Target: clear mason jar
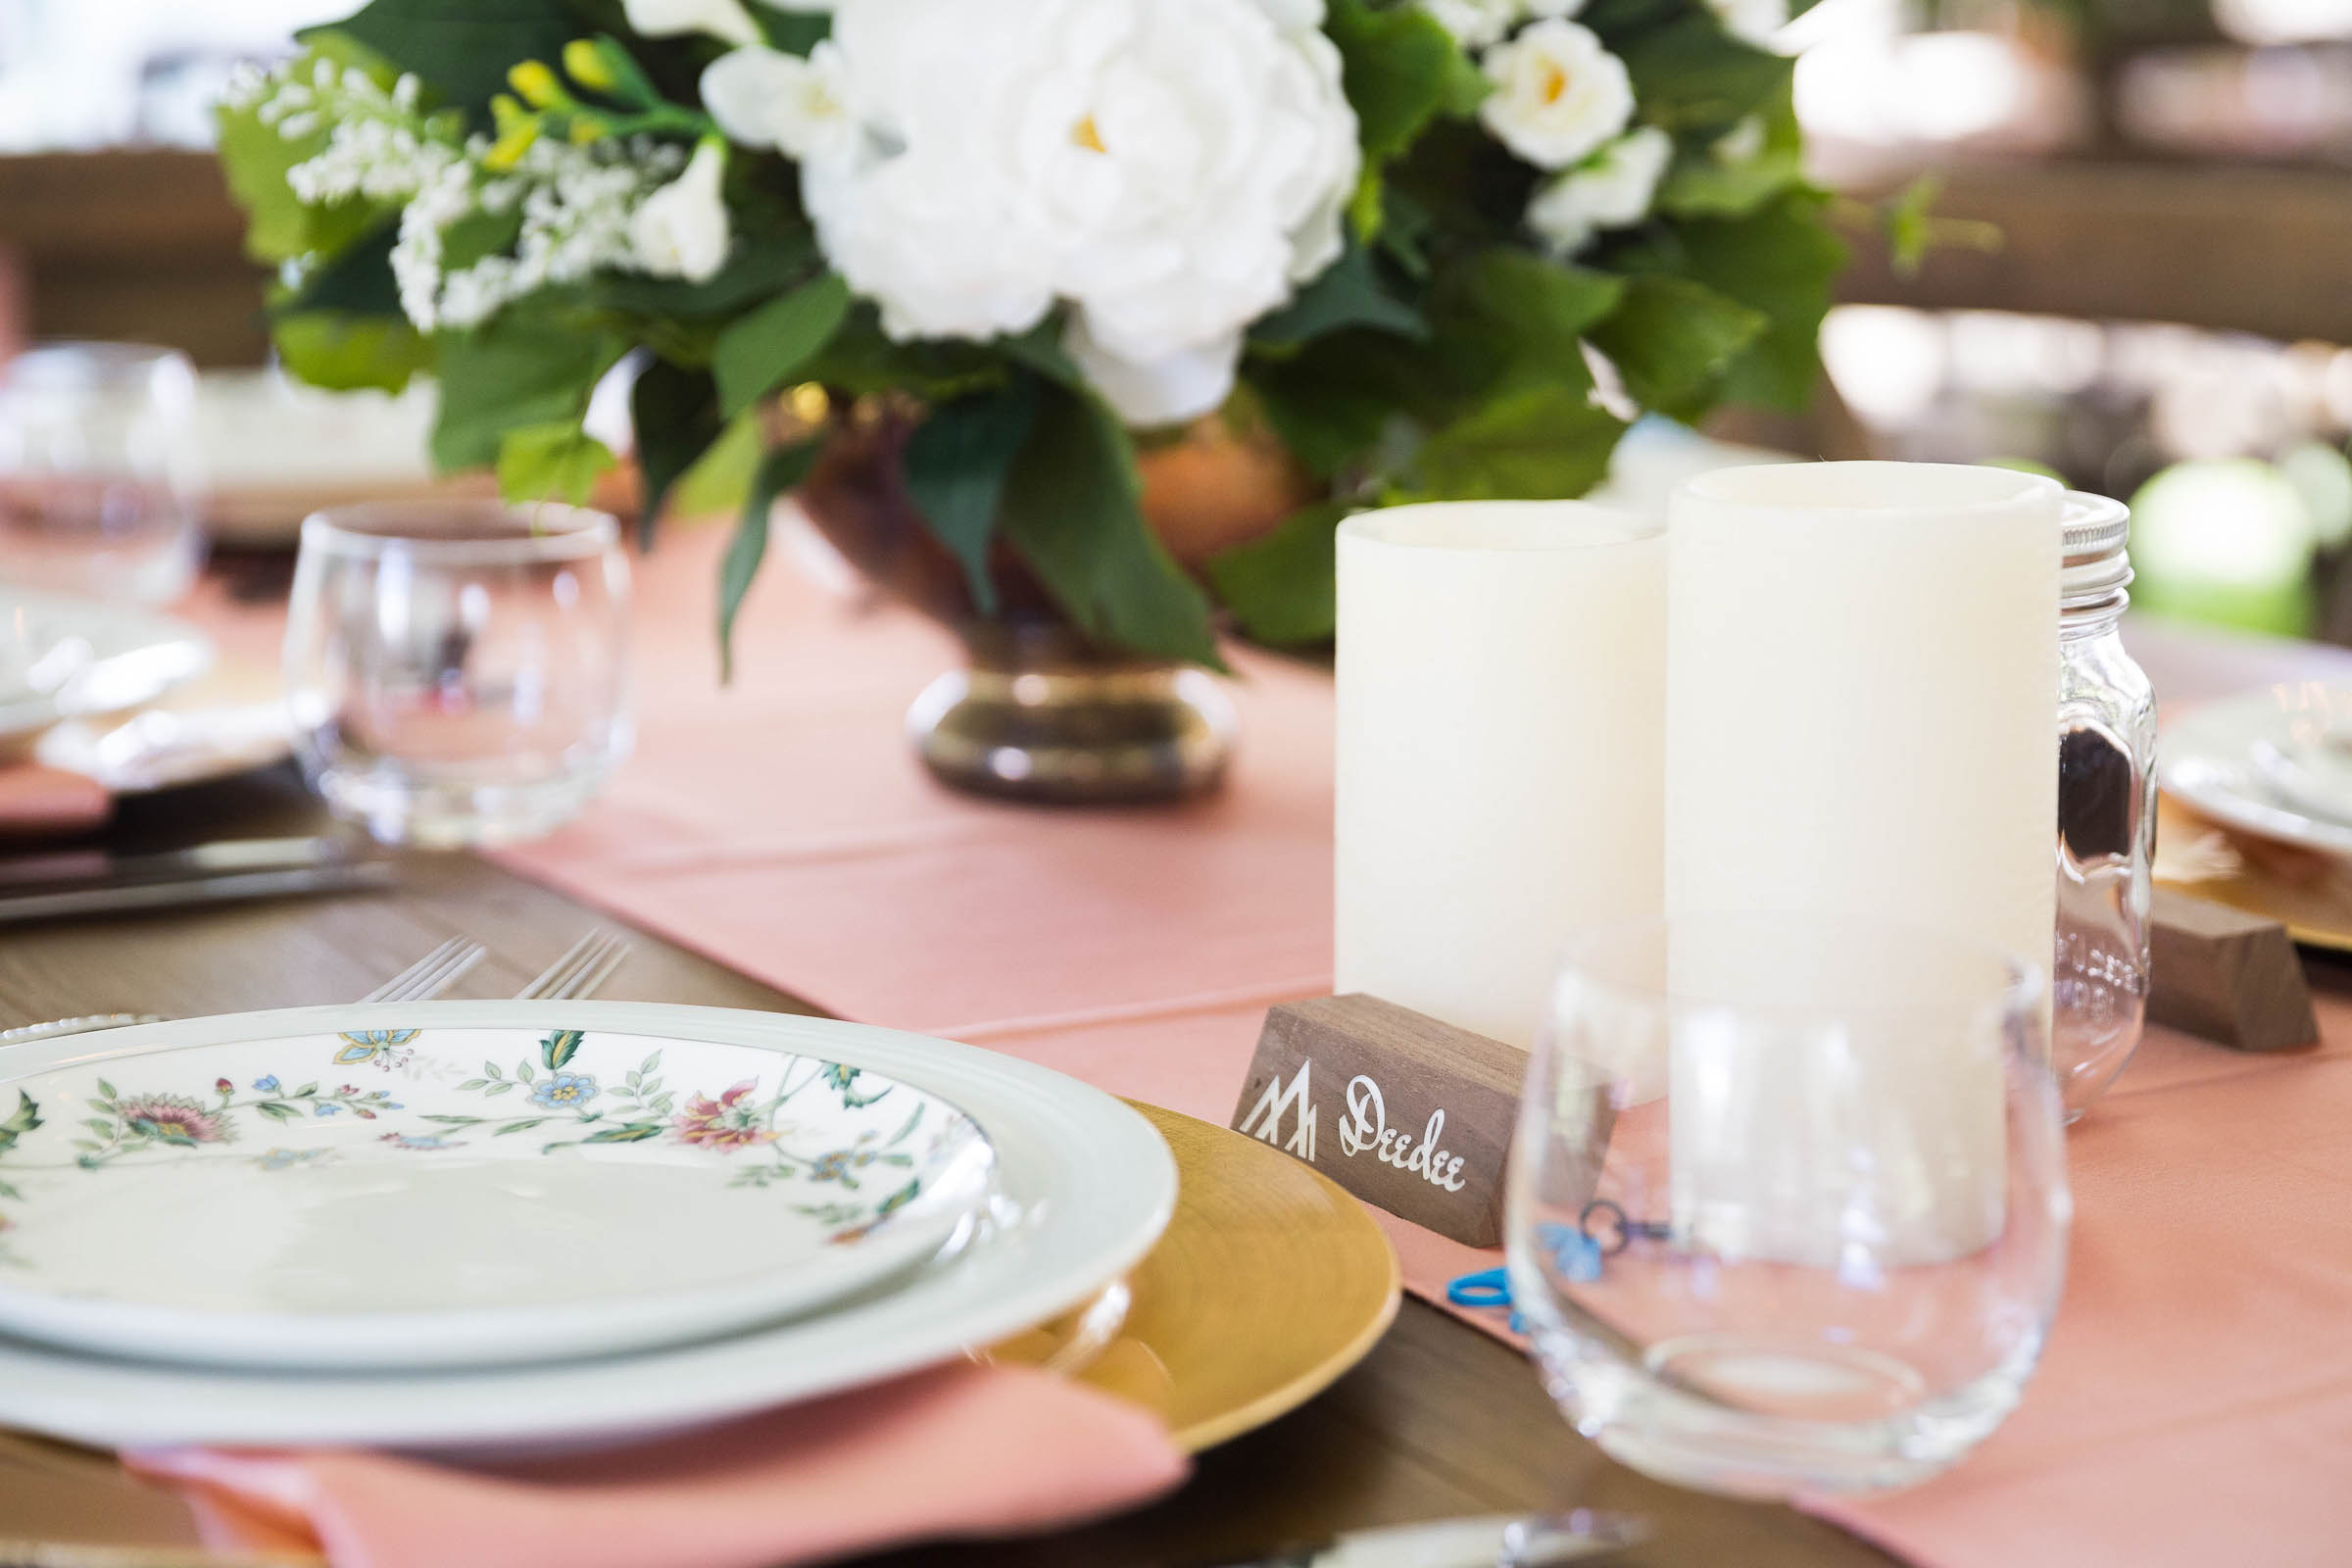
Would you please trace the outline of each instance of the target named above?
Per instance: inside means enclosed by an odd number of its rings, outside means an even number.
[[[2118,628],[2132,575],[2127,555],[2130,511],[2117,500],[2076,492],[2067,496],[2060,616],[2059,786],[2057,923],[2053,977],[2052,1057],[2070,1123],[2106,1090],[2129,1060],[2142,1033],[2149,975],[2149,918],[2155,823],[2155,704],[2150,680],[2122,646]]]

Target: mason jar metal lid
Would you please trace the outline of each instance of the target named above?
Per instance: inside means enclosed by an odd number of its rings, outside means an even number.
[[[2131,517],[2129,508],[2121,501],[2084,492],[2069,491],[2065,497],[2062,517],[2061,609],[2068,610],[2102,604],[2119,596],[2133,578],[2127,551]]]

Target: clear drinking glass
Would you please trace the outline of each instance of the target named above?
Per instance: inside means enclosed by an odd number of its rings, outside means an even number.
[[[511,507],[487,502],[367,504],[321,512],[304,522],[283,659],[303,769],[333,810],[383,841],[446,847],[514,841],[544,835],[579,811],[629,750],[633,734],[626,704],[628,568],[613,516],[561,506]]]
[[[63,341],[36,345],[0,366],[0,579],[72,594],[164,604],[186,593],[203,563],[204,464],[195,426],[195,375],[187,359],[172,351],[136,345]]]
[[[2059,1095],[2043,1050],[2045,996],[2038,970],[1934,931],[1763,914],[1651,921],[1586,940],[1565,965],[1530,1071],[1509,1175],[1507,1237],[1510,1282],[1551,1394],[1582,1432],[1628,1465],[1680,1484],[1758,1496],[1905,1487],[1952,1465],[2010,1412],[2035,1363],[2060,1294],[2070,1214]]]

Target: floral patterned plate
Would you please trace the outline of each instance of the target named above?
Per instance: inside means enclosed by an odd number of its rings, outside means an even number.
[[[527,1027],[443,1024],[426,1008],[286,1035],[242,1035],[125,1058],[79,1059],[36,1070],[0,1056],[0,1331],[117,1355],[283,1368],[461,1367],[600,1354],[696,1339],[808,1311],[929,1259],[970,1227],[990,1189],[995,1153],[976,1122],[945,1099],[868,1068],[810,1054],[555,1020]]]

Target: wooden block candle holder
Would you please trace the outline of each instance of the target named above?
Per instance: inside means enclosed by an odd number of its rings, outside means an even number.
[[[1527,1060],[1525,1052],[1370,996],[1357,994],[1311,999],[1271,1008],[1232,1119],[1234,1128],[1292,1153],[1366,1201],[1459,1242],[1483,1248],[1501,1244],[1504,1175]]]

